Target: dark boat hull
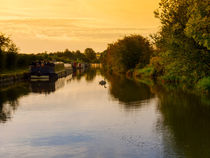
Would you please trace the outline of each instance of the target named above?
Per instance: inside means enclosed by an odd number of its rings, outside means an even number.
[[[30,77],[30,81],[56,81],[58,79],[58,75],[57,74],[39,75],[31,74]]]

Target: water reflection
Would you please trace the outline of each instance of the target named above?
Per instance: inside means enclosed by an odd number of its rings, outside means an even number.
[[[29,93],[30,92],[28,87],[28,83],[19,83],[17,84],[12,86],[5,89],[0,89],[0,123],[4,123],[9,119],[13,116],[12,115],[17,108],[19,104],[17,99],[25,95],[28,95]]]
[[[71,81],[74,80],[80,81],[82,77],[86,76],[85,77],[86,81],[93,81],[93,80],[96,76],[96,71],[100,71],[98,70],[100,69],[97,68],[93,69],[85,70],[83,69],[79,70],[68,76],[64,78],[61,78],[56,81],[46,82],[32,82],[18,83],[11,86],[7,88],[1,89],[0,90],[0,123],[4,123],[8,120],[12,118],[14,113],[17,109],[19,105],[19,101],[20,97],[27,95],[31,93],[48,94],[48,95],[64,87],[65,87],[66,84],[70,84]]]
[[[80,81],[81,79],[85,74],[86,70],[84,69],[81,69],[74,71],[72,75],[72,79],[75,80]]]
[[[61,78],[56,81],[48,82],[27,82],[23,83],[21,82],[13,85],[7,88],[1,89],[0,90],[0,123],[4,123],[13,117],[14,112],[16,111],[19,105],[19,100],[22,96],[29,95],[30,93],[49,94],[54,92],[59,89],[63,88],[66,84],[70,83],[72,79],[72,75],[70,75],[64,78]]]
[[[156,91],[160,100],[158,108],[162,114],[163,120],[163,128],[168,129],[174,140],[173,144],[175,145],[175,149],[183,153],[184,157],[191,158],[206,157],[210,157],[210,127],[209,123],[210,119],[210,100],[196,95],[180,91],[164,91],[159,87]],[[203,99],[207,99],[204,102]]]
[[[90,68],[92,69],[88,69],[86,75],[85,74],[85,79],[87,82],[91,82],[95,79],[97,72],[101,72],[99,70],[99,68]]]
[[[122,76],[118,76],[107,74],[106,77],[109,81],[110,82],[110,86],[109,91],[112,97],[118,100],[119,100],[120,103],[125,105],[125,108],[138,108],[142,105],[141,103],[149,101],[149,99],[154,98],[154,94],[152,93],[151,93],[150,89],[147,85],[140,83],[138,83],[132,80],[130,80]]]
[[[64,78],[61,78],[56,81],[42,82],[38,81],[40,82],[31,82],[30,85],[31,92],[36,93],[40,93],[40,94],[44,93],[45,94],[49,94],[56,91],[57,90],[64,87],[67,83],[70,83],[73,77],[74,76],[70,75]]]
[[[56,89],[56,87],[55,82],[34,82],[30,84],[32,92],[36,93],[40,93],[41,95],[41,93],[50,94],[50,93],[55,91]]]
[[[34,151],[27,157],[71,157],[72,153],[75,157],[85,157],[89,158],[100,157],[109,157],[136,158],[141,157],[174,158],[178,157],[185,158],[210,157],[210,128],[209,124],[210,118],[210,102],[208,97],[205,98],[178,90],[167,90],[163,87],[157,86],[150,87],[146,85],[124,77],[106,73],[97,66],[86,71],[78,71],[74,74],[65,78],[60,79],[56,82],[21,83],[6,89],[0,90],[0,123],[8,121],[13,115],[18,106],[22,106],[17,110],[23,112],[13,118],[16,122],[11,123],[12,129],[19,130],[25,127],[24,134],[14,135],[14,131],[8,134],[10,130],[6,125],[4,129],[0,127],[3,132],[0,136],[1,141],[0,145],[8,145],[8,149],[0,148],[0,157],[17,150],[17,154],[21,155],[24,150]],[[104,79],[108,84],[106,89],[97,84]],[[6,136],[14,137],[14,139]],[[69,149],[73,149],[74,153]],[[20,99],[23,96],[27,97]]]
[[[89,69],[82,69],[78,70],[73,73],[73,80],[75,80],[79,81],[83,78],[81,77],[85,77],[85,80],[88,82],[92,82],[98,74],[99,75],[100,75],[102,70],[101,71],[100,66],[95,65],[93,66]]]

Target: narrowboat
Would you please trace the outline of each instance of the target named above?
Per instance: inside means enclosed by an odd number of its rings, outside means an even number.
[[[62,62],[48,62],[40,61],[38,62],[33,62],[30,66],[30,71],[29,76],[31,81],[50,81],[57,80],[58,78],[59,71],[60,72],[65,70],[64,65],[64,63]]]

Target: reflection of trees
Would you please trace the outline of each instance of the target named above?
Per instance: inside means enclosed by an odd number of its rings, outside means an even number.
[[[185,157],[210,157],[210,128],[209,124],[210,118],[210,104],[207,105],[203,104],[201,98],[197,96],[191,94],[187,94],[179,91],[180,92],[158,92],[158,97],[159,95],[160,101],[159,108],[162,114],[164,126],[168,127],[173,134],[176,143],[179,150],[181,150],[185,155]]]
[[[29,92],[28,84],[26,83],[22,83],[12,87],[5,90],[0,90],[0,122],[6,122],[10,117],[11,119],[12,115],[17,108],[18,106],[18,98],[20,98],[20,97],[28,94]]]
[[[89,82],[93,81],[96,76],[97,69],[95,68],[91,68],[87,70],[85,78],[87,82]]]
[[[81,77],[85,77],[85,80],[88,82],[90,82],[94,80],[98,72],[100,72],[100,68],[98,67],[90,67],[92,68],[77,70],[77,71],[73,73],[73,80],[77,79],[75,80],[79,81],[83,78]]]
[[[64,87],[67,80],[69,80],[73,77],[71,75],[67,76],[68,77],[58,79],[56,82],[43,82],[19,83],[10,87],[9,88],[0,90],[0,124],[1,122],[5,122],[10,118],[11,118],[14,112],[17,108],[19,105],[18,100],[21,96],[28,95],[31,91],[37,93],[43,93],[48,94],[57,90],[60,88]]]
[[[80,81],[83,76],[84,76],[86,71],[83,69],[79,69],[81,70],[78,70],[72,73],[74,74],[72,76],[74,77],[72,78],[73,80],[77,79],[75,80]]]
[[[138,107],[142,104],[140,104],[136,102],[144,101],[149,99],[154,96],[153,95],[150,91],[149,87],[143,84],[137,83],[135,81],[126,79],[125,77],[116,76],[110,75],[105,76],[107,77],[110,82],[110,93],[113,97],[117,99],[126,106],[126,108],[134,107]]]

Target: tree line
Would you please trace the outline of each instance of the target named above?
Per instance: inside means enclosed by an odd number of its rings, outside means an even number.
[[[210,33],[209,35],[210,30],[209,26],[210,22],[209,18],[208,18],[210,10],[209,9],[208,0],[184,0],[180,1],[174,0],[161,0],[160,4],[159,9],[155,11],[155,16],[160,19],[162,25],[161,29],[157,34],[153,36],[157,49],[154,56],[155,56],[152,61],[154,66],[158,64],[159,66],[156,72],[162,73],[166,79],[173,80],[181,80],[183,81],[188,80],[197,81],[205,77],[210,75]]]
[[[154,11],[155,17],[159,19],[161,23],[161,29],[155,34],[151,35],[152,43],[147,39],[139,35],[135,35],[127,36],[112,44],[109,44],[107,48],[103,53],[101,60],[108,69],[115,72],[125,72],[134,69],[137,75],[142,76],[148,76],[161,79],[165,82],[173,82],[177,83],[181,82],[185,82],[192,85],[196,84],[202,88],[210,89],[210,29],[209,25],[210,25],[209,15],[210,11],[208,3],[208,0],[184,0],[180,1],[174,0],[161,0],[158,9]]]
[[[66,63],[78,62],[93,63],[98,63],[99,61],[96,56],[96,52],[91,48],[86,48],[84,52],[78,51],[80,50],[75,51],[71,51],[67,49],[63,51],[54,52],[48,53],[47,52],[35,54],[25,54],[19,53],[19,49],[18,48],[10,38],[3,34],[0,34],[0,72],[4,71],[5,70],[11,70],[15,69],[28,67],[33,61],[45,60],[46,61],[62,61]]]
[[[155,17],[159,19],[161,23],[161,29],[155,34],[151,35],[152,41],[140,35],[133,35],[127,36],[109,45],[105,51],[101,53],[100,62],[103,63],[108,70],[118,73],[125,73],[132,70],[137,76],[149,76],[153,78],[159,79],[165,82],[171,82],[176,83],[183,82],[200,87],[205,87],[205,89],[210,89],[210,26],[209,14],[210,12],[208,0],[160,0],[159,7],[158,9],[154,11]],[[66,50],[61,52],[33,54],[18,54],[18,50],[14,43],[7,37],[1,34],[0,35],[0,70],[27,66],[31,61],[38,60],[57,60],[67,62],[77,61],[88,62],[98,62],[95,51],[88,47],[82,54],[80,51],[72,51]]]

